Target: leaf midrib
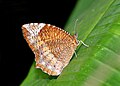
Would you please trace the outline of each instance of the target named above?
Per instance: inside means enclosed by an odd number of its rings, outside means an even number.
[[[111,1],[110,5],[109,5],[102,15],[98,18],[98,20],[93,26],[91,30],[87,35],[85,38],[86,39],[82,41],[85,41],[92,32],[97,25],[98,23],[102,18],[108,10],[110,6],[115,2],[113,1],[115,0]]]

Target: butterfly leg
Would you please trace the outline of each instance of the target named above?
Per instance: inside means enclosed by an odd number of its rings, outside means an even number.
[[[79,44],[81,42],[84,46],[88,47],[90,46],[86,44],[81,40],[79,40]]]

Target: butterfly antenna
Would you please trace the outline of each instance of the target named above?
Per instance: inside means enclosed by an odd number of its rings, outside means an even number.
[[[79,19],[76,19],[74,27],[74,34],[76,34],[76,28],[75,30],[78,20]]]
[[[78,35],[78,32],[77,34],[75,30],[78,20],[79,19],[76,19],[74,28],[74,32],[77,39]],[[84,46],[88,47],[90,46],[86,44],[81,40],[80,39],[78,44],[81,42]]]

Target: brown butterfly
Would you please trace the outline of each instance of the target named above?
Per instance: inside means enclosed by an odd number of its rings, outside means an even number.
[[[78,41],[76,35],[73,36],[71,35],[67,32],[58,27],[49,24],[39,23],[31,23],[29,24],[24,24],[22,27],[22,29],[23,35],[29,46],[31,48],[35,55],[36,67],[37,68],[39,68],[46,73],[50,75],[55,76],[59,75],[66,66],[67,66],[75,51],[75,50],[79,44],[79,39]]]

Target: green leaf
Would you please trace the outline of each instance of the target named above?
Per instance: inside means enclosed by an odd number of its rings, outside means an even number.
[[[119,86],[120,84],[120,0],[78,0],[78,2],[71,15],[67,23],[65,28],[68,32],[73,33],[74,33],[74,27],[76,19],[78,19],[78,21],[76,25],[75,30],[78,34],[78,39],[83,41],[90,46],[87,48],[80,44],[76,51],[77,55],[77,59],[74,55],[73,58],[69,64],[58,77],[49,76],[40,70],[35,68],[35,63],[33,63],[33,64],[28,75],[21,85],[22,86]]]

